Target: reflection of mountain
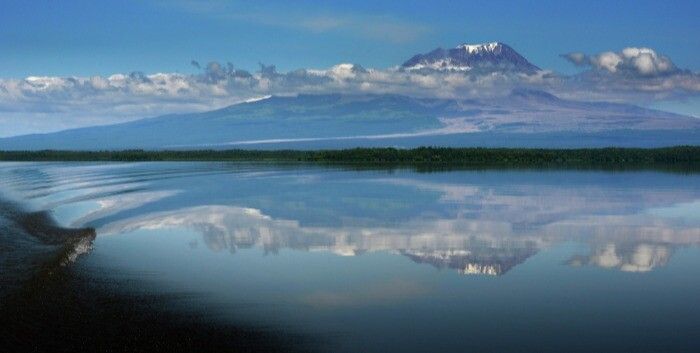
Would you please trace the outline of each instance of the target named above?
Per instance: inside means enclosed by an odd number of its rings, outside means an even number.
[[[508,247],[464,250],[430,251],[408,250],[400,252],[412,260],[418,263],[426,263],[434,266],[438,268],[448,268],[455,269],[461,274],[472,274],[501,275],[523,262],[539,250],[534,246],[528,247],[526,243],[524,247]]]

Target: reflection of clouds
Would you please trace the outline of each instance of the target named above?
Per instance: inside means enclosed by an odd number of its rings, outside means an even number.
[[[601,184],[567,185],[548,184],[536,185],[514,182],[478,186],[469,184],[437,182],[397,178],[374,180],[381,183],[408,187],[439,193],[439,202],[459,205],[458,214],[463,217],[506,222],[516,229],[525,231],[564,221],[568,222],[593,216],[605,218],[605,223],[613,217],[603,215],[619,215],[623,217],[641,212],[651,207],[668,206],[700,199],[700,193],[694,190],[671,188],[660,188],[648,191],[635,188],[623,188],[607,187]],[[661,217],[654,217],[650,219],[664,219]],[[602,228],[607,233],[608,228]]]
[[[640,244],[635,247],[628,261],[623,261],[623,265],[619,268],[623,271],[632,272],[646,272],[657,266],[665,265],[670,257],[671,253],[670,249],[668,247],[661,245],[656,245]]]
[[[487,264],[484,268],[485,273],[495,272],[502,273],[524,260],[545,245],[545,240],[527,236],[509,237],[513,234],[508,224],[503,222],[477,221],[462,219],[447,219],[415,220],[389,227],[363,227],[357,226],[335,227],[305,227],[296,221],[274,219],[255,209],[230,206],[201,206],[172,211],[153,213],[107,224],[99,230],[99,234],[111,234],[129,232],[139,229],[185,228],[200,232],[207,247],[213,251],[229,250],[233,252],[240,248],[259,247],[271,252],[286,248],[314,251],[329,251],[342,256],[354,256],[365,252],[388,251],[402,253],[418,263],[427,263],[440,268],[447,267],[457,269],[465,273],[473,273],[475,268]]]
[[[580,217],[569,220],[562,220],[543,229],[544,233],[553,236],[560,234],[566,234],[566,239],[582,242],[590,242],[598,244],[605,244],[614,240],[615,243],[639,243],[681,245],[700,245],[700,225],[694,224],[686,224],[675,220],[647,215],[630,215],[628,216],[600,216]]]
[[[628,216],[594,216],[571,220],[564,220],[542,228],[540,234],[544,237],[561,241],[575,241],[590,244],[591,248],[590,256],[575,255],[569,260],[569,264],[575,266],[589,265],[605,268],[616,269],[627,272],[647,272],[657,267],[666,265],[677,247],[700,245],[700,228],[696,225],[679,224],[670,219],[659,218],[647,215],[632,215]]]
[[[99,199],[95,201],[98,207],[98,208],[84,215],[73,222],[72,226],[83,225],[91,221],[122,211],[135,208],[144,205],[160,200],[173,195],[177,194],[177,191],[159,191],[155,192],[136,192],[113,196]]]
[[[389,183],[394,185],[409,186],[417,189],[437,192],[441,194],[439,201],[444,202],[463,202],[480,194],[482,190],[478,186],[468,185],[437,183],[406,179],[381,179],[376,181]]]
[[[617,269],[627,272],[647,272],[656,267],[665,265],[668,261],[672,253],[672,249],[668,246],[664,245],[644,244],[645,243],[628,246],[620,245],[612,243],[608,243],[594,249],[590,256],[576,256],[569,261],[570,265],[579,266],[589,264],[604,268]]]
[[[373,251],[409,249],[419,249],[429,247],[447,248],[462,248],[466,244],[482,242],[493,243],[500,242],[501,234],[510,233],[508,224],[496,222],[479,222],[461,219],[416,220],[401,224],[384,227],[363,227],[359,226],[331,227],[305,227],[296,221],[275,219],[256,209],[231,206],[200,206],[177,210],[153,213],[107,224],[99,230],[101,234],[111,234],[127,232],[142,229],[189,228],[202,233],[211,249],[216,251],[258,245],[271,249],[287,247],[309,250],[330,250],[345,255]]]
[[[675,248],[681,246],[700,245],[700,226],[676,223],[674,219],[669,219],[647,215],[631,215],[629,216],[602,216],[582,217],[571,220],[563,220],[544,229],[549,235],[565,234],[564,240],[572,240],[591,244],[592,250],[589,256],[575,255],[569,260],[569,264],[575,266],[590,265],[606,268],[616,269],[628,272],[647,272],[658,266],[664,266],[669,260]]]
[[[260,247],[269,253],[284,248],[312,251],[329,251],[342,256],[352,256],[367,252],[388,251],[404,255],[415,262],[429,264],[438,268],[453,268],[464,274],[503,274],[539,251],[557,242],[574,241],[590,243],[594,249],[590,257],[578,256],[571,260],[571,264],[586,264],[629,271],[647,271],[668,261],[674,246],[700,244],[700,227],[679,227],[668,220],[646,216],[593,216],[586,218],[564,219],[532,229],[516,229],[506,221],[464,219],[414,219],[401,224],[384,227],[356,226],[329,227],[305,226],[294,220],[275,219],[256,209],[231,206],[201,206],[147,214],[107,224],[98,231],[102,234],[113,234],[145,229],[185,228],[201,233],[205,244],[212,251],[235,251],[241,248]]]
[[[109,234],[129,232],[139,229],[151,230],[156,229],[185,228],[194,230],[201,233],[205,244],[213,251],[229,250],[233,252],[239,248],[246,248],[258,245],[270,250],[278,249],[280,246],[299,247],[297,243],[299,236],[313,236],[312,232],[302,229],[296,221],[280,220],[275,220],[256,209],[230,206],[200,206],[173,211],[157,212],[108,224],[100,229],[100,234]],[[310,245],[323,242],[310,240]]]

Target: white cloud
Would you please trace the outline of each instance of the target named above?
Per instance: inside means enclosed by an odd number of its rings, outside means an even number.
[[[608,51],[592,55],[576,52],[563,55],[565,59],[578,66],[590,69],[568,79],[568,83],[561,92],[563,95],[580,99],[611,100],[634,102],[647,102],[656,100],[681,99],[700,95],[700,74],[678,68],[669,57],[665,56],[650,48],[642,47],[627,47],[618,52]]]
[[[599,69],[604,69],[610,72],[617,72],[617,68],[623,61],[620,56],[613,52],[605,52],[593,58],[591,62]]]
[[[619,52],[615,52],[609,51],[589,56],[582,53],[570,53],[563,56],[568,60],[579,66],[589,66],[596,70],[604,71],[613,74],[620,74],[645,77],[650,77],[666,75],[677,73],[680,71],[668,57],[659,54],[653,49],[642,47],[628,47]]]

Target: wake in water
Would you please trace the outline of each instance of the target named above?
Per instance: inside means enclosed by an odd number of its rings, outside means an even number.
[[[47,211],[30,212],[25,210],[19,205],[8,200],[0,199],[0,265],[0,275],[3,285],[0,291],[0,298],[4,298],[12,292],[20,290],[30,282],[40,277],[54,273],[57,266],[63,266],[76,260],[79,255],[88,252],[91,248],[96,235],[94,228],[67,228],[59,226]]]
[[[43,243],[53,245],[59,245],[69,243],[73,243],[86,238],[95,239],[95,232],[94,228],[65,228],[57,225],[48,212],[44,211],[30,212],[22,210],[20,206],[8,201],[0,200],[0,215],[8,221],[14,223],[23,231],[27,234],[37,239]]]

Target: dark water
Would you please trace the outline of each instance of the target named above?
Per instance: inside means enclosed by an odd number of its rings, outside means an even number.
[[[698,352],[700,346],[700,175],[645,172],[507,171],[466,171],[419,174],[411,171],[348,171],[324,168],[215,163],[76,164],[57,163],[31,164],[0,164],[0,191],[6,200],[16,200],[29,211],[49,210],[60,226],[95,228],[97,236],[91,246],[77,252],[65,266],[122,293],[185,293],[169,309],[195,315],[210,324],[261,328],[275,337],[290,334],[310,342],[309,349],[338,352]],[[33,269],[16,256],[26,245],[8,245],[28,237],[20,231],[3,230],[3,277]]]

